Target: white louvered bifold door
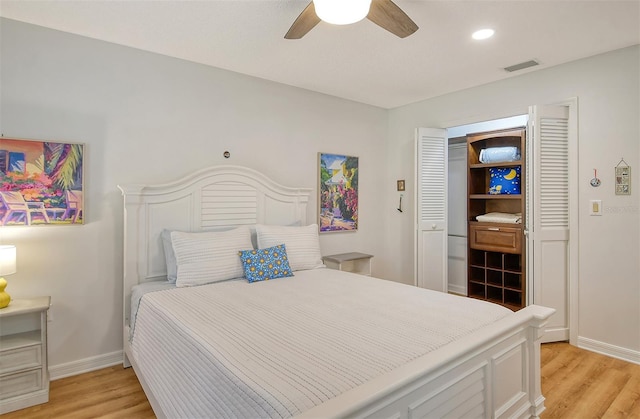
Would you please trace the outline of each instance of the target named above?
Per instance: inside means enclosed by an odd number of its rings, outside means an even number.
[[[416,183],[417,220],[416,227],[416,286],[443,292],[447,292],[447,187],[448,149],[445,129],[419,128],[417,132],[416,151],[416,170],[417,174]]]
[[[569,110],[567,106],[531,106],[529,119],[527,164],[529,187],[527,197],[528,271],[529,303],[555,308],[556,313],[550,318],[543,341],[547,342],[569,340],[569,313],[568,309],[569,293],[569,268],[570,208],[569,119]]]

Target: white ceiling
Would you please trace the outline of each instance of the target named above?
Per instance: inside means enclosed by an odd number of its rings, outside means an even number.
[[[284,40],[284,36],[291,24],[307,4],[309,0],[170,0],[166,1],[62,0],[0,0],[0,16],[175,57],[385,108],[392,108],[436,96],[640,43],[640,0],[620,1],[537,0],[459,1],[394,0],[421,28],[406,39],[399,39],[367,20],[348,26],[333,26],[322,22],[301,40]],[[535,58],[542,65],[514,73],[508,73],[502,68]],[[497,35],[486,41],[474,41],[470,37],[472,31],[486,27],[494,28]]]

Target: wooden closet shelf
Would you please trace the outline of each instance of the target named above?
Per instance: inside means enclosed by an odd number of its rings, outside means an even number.
[[[469,199],[486,199],[507,200],[518,200],[522,198],[522,194],[515,194],[511,195],[505,194],[500,195],[484,194],[471,194],[473,195],[469,195]]]
[[[472,169],[482,169],[496,167],[513,167],[520,166],[524,165],[522,160],[518,160],[516,161],[507,162],[491,163],[479,163],[469,164],[469,168]]]

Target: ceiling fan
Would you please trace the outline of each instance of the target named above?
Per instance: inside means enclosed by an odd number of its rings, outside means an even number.
[[[329,8],[333,6],[340,12],[344,12],[348,2],[344,0],[312,0],[294,22],[286,34],[284,39],[300,39],[318,24],[321,20],[337,24],[345,24],[354,23],[366,17],[377,25],[401,38],[405,38],[418,30],[418,26],[391,0],[365,0],[351,1],[359,8],[344,20],[336,19],[331,16]]]

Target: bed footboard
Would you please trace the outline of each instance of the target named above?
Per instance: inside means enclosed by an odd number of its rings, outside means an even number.
[[[387,374],[305,412],[300,416],[305,418],[324,417],[392,417],[399,418],[436,417],[537,418],[544,409],[544,398],[541,393],[540,376],[540,343],[545,323],[555,310],[535,305],[526,308],[481,331],[428,354]]]

